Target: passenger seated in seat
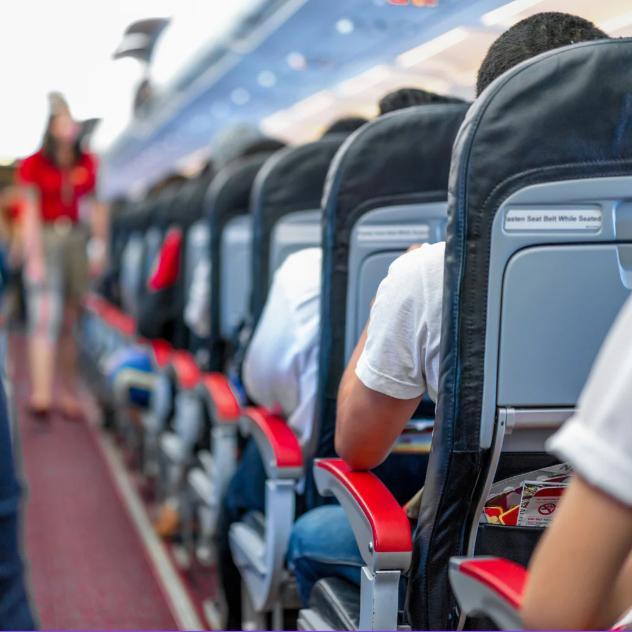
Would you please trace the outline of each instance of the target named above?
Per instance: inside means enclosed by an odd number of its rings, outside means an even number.
[[[416,409],[425,391],[436,402],[439,377],[439,356],[443,291],[444,242],[411,250],[393,263],[386,278],[379,287],[367,327],[358,343],[342,379],[338,395],[336,426],[336,450],[353,468],[363,470],[374,468],[384,460]],[[340,577],[359,584],[362,559],[344,512],[339,505],[327,505],[306,513],[295,524],[290,543],[287,561],[295,573],[302,598],[307,603],[314,583],[323,577]],[[479,70],[477,89],[478,95],[498,76],[519,63],[545,51],[582,41],[607,38],[606,34],[584,19],[563,13],[541,13],[521,21],[500,37],[490,49]]]
[[[632,605],[632,425],[629,420],[632,402],[632,299],[628,299],[604,344],[580,398],[576,414],[550,439],[547,447],[561,459],[570,463],[576,473],[530,564],[530,575],[522,608],[523,619],[527,629],[609,629]]]

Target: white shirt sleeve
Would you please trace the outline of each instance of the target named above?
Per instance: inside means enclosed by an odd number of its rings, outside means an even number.
[[[201,259],[194,268],[192,281],[189,290],[188,298],[185,309],[184,316],[185,322],[194,333],[200,337],[205,337],[209,335],[211,326],[210,309],[211,271],[211,262],[207,259]]]
[[[310,426],[316,387],[319,324],[321,249],[309,248],[290,255],[276,272],[262,313],[244,359],[243,374],[244,384],[250,397],[259,404],[271,408],[277,408],[288,417],[288,424],[301,433]]]
[[[388,274],[379,287],[371,313],[366,344],[356,367],[356,375],[365,386],[383,394],[399,399],[413,399],[420,396],[428,389],[431,397],[436,398],[443,280],[444,242],[422,247],[402,255],[390,266]]]
[[[632,506],[632,297],[626,303],[614,324],[600,352],[579,400],[577,413],[548,441],[547,448],[565,461],[569,462],[582,478],[624,504]]]
[[[243,368],[244,385],[250,397],[260,405],[272,408],[278,407],[286,409],[279,400],[278,393],[279,382],[283,382],[286,390],[285,397],[290,402],[295,401],[298,387],[287,367],[291,365],[295,334],[289,298],[286,294],[282,266],[276,274],[270,289],[267,300],[245,356]]]

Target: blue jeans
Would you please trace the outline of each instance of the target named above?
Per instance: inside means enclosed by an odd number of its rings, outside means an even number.
[[[16,479],[12,448],[12,438],[9,429],[8,405],[2,381],[0,381],[0,630],[31,630],[36,628],[25,585],[23,564],[20,555],[19,520],[18,522],[20,487]]]
[[[341,506],[332,504],[319,507],[308,512],[299,518],[292,530],[288,553],[288,564],[295,574],[300,595],[306,606],[313,587],[319,579],[329,577],[338,577],[360,585],[361,569],[364,564],[355,540],[351,527]]]

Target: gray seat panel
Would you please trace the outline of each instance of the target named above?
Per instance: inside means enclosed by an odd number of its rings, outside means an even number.
[[[573,410],[598,351],[620,308],[630,293],[630,242],[632,235],[627,202],[632,196],[632,180],[628,176],[555,182],[532,185],[515,192],[502,204],[493,221],[487,296],[487,325],[485,337],[484,381],[480,438],[481,448],[492,446],[496,416],[499,409],[530,410],[530,420],[511,432],[505,446],[506,451],[533,451],[538,442],[543,451],[543,440],[562,422],[550,417],[548,409]],[[535,424],[539,424],[542,432],[534,433]]]
[[[357,223],[352,230],[349,259],[349,285],[347,295],[347,317],[345,341],[345,356],[347,361],[368,319],[371,304],[380,283],[387,274],[389,265],[411,245],[417,243],[434,243],[444,238],[446,222],[446,203],[430,203],[426,204],[404,205],[376,209],[367,213]]]
[[[222,234],[221,251],[220,320],[220,334],[225,339],[230,338],[246,313],[251,285],[252,236],[253,232],[252,218],[249,214],[233,218],[226,226]]]
[[[187,294],[193,280],[193,275],[198,263],[201,259],[210,257],[210,234],[207,220],[201,220],[192,225],[188,232],[185,251],[184,270],[184,276],[185,286],[187,289]]]
[[[503,286],[498,389],[498,406],[574,406],[585,383],[596,355],[616,315],[629,295],[629,290],[623,285],[619,271],[618,248],[613,245],[586,244],[582,245],[563,245],[529,248],[516,254],[507,265]]]
[[[274,276],[274,272],[278,269],[288,256],[300,250],[311,247],[320,246],[322,237],[321,222],[322,214],[320,210],[290,212],[277,222],[272,232],[270,252],[270,270],[269,283],[271,284]]]

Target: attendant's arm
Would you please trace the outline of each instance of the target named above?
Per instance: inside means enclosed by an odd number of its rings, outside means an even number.
[[[381,463],[389,453],[394,443],[415,411],[422,397],[411,399],[397,399],[378,392],[365,386],[356,375],[356,366],[366,344],[368,329],[368,324],[363,332],[344,373],[338,393],[335,445],[337,453],[354,469],[363,470],[372,469]]]
[[[97,276],[103,272],[108,255],[107,250],[109,227],[109,208],[106,203],[100,202],[93,198],[91,198],[84,203],[89,204],[90,229],[91,235],[88,252],[90,260],[91,271],[93,276]]]
[[[608,629],[632,604],[632,508],[624,505],[575,476],[564,496],[552,525],[547,530],[530,564],[530,574],[524,601],[522,615],[527,629]]]
[[[38,205],[38,194],[35,188],[31,186],[22,186],[20,192],[24,202],[22,222],[22,231],[26,272],[31,281],[37,283],[42,281],[44,277],[44,263],[42,239],[42,223]]]

